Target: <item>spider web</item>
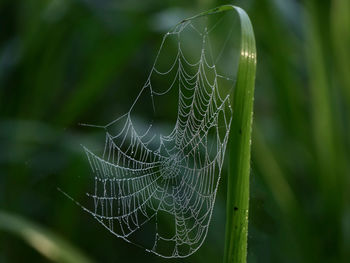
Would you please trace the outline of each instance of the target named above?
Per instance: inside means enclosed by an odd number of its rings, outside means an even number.
[[[105,144],[103,153],[97,154],[83,146],[89,161],[93,175],[94,187],[92,193],[86,193],[90,206],[79,205],[114,235],[144,248],[148,251],[165,258],[177,258],[186,257],[197,251],[204,241],[208,231],[222,169],[232,116],[229,92],[222,92],[221,82],[227,82],[232,89],[234,83],[233,78],[224,76],[218,73],[216,63],[222,52],[217,52],[217,59],[213,58],[210,42],[210,34],[219,24],[220,20],[209,29],[205,26],[201,30],[192,20],[181,23],[165,34],[146,82],[128,112],[105,126],[94,126],[105,129]],[[167,133],[163,133],[151,122],[144,131],[136,126],[133,112],[143,97],[148,97],[153,113],[158,113],[157,101],[164,103],[177,99],[177,115],[172,129]],[[173,46],[174,57],[163,51],[166,45]],[[186,53],[183,45],[191,45],[195,47]],[[186,40],[182,35],[190,35]]]

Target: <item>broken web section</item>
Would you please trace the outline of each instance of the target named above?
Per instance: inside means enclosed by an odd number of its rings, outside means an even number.
[[[96,153],[84,147],[92,171],[94,188],[87,194],[90,204],[80,206],[113,234],[129,242],[136,244],[157,255],[168,258],[186,257],[197,251],[205,239],[211,218],[221,173],[232,118],[231,101],[230,95],[234,84],[234,65],[228,66],[227,62],[236,59],[231,53],[232,46],[229,39],[233,33],[232,18],[226,15],[208,17],[181,23],[165,34],[156,57],[154,64],[144,85],[128,112],[101,128],[106,131],[104,153]],[[214,34],[222,34],[223,29],[227,31],[221,40]],[[161,120],[172,123],[164,128],[161,124]],[[145,117],[145,112],[151,112],[150,117]],[[173,105],[172,113],[166,111]],[[148,106],[150,110],[144,110]]]

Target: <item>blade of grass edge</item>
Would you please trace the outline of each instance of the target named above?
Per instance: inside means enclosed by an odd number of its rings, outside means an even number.
[[[245,11],[239,7],[231,5],[225,5],[209,10],[184,20],[180,23],[200,17],[226,11],[236,11],[240,19],[241,39],[241,44],[237,78],[232,101],[234,115],[230,130],[229,148],[228,152],[229,158],[229,170],[227,194],[226,227],[224,255],[224,263],[232,262],[237,263],[246,262],[247,256],[248,213],[249,205],[249,186],[251,147],[251,140],[253,111],[254,91],[256,67],[256,48],[253,28],[249,17]]]
[[[226,235],[225,240],[224,263],[232,262],[237,263],[246,262],[247,258],[248,213],[249,207],[249,183],[250,171],[251,149],[251,140],[253,113],[254,92],[256,65],[256,50],[254,32],[249,18],[245,11],[238,7],[233,7],[239,15],[241,27],[241,46],[237,78],[236,84],[233,97],[233,120],[231,125],[228,155],[229,153],[229,171],[227,183]]]
[[[56,262],[77,263],[89,263],[93,262],[90,260],[75,248],[64,240],[48,230],[40,226],[21,217],[4,211],[0,211],[0,231],[5,231],[13,234],[23,239],[31,246],[44,256],[49,259]]]
[[[349,160],[350,152],[349,143],[350,145],[350,124],[349,120],[350,112],[350,76],[349,72],[350,64],[350,2],[347,0],[333,0],[331,3],[331,27],[333,50],[335,56],[336,72],[337,72],[336,77],[339,82],[339,88],[341,89],[345,104],[345,120],[342,124],[343,128],[343,134],[342,143],[346,150],[344,151],[345,159]],[[345,175],[350,173],[349,161],[344,161],[347,163],[343,174],[342,183],[345,189],[343,198],[344,204],[341,222],[341,248],[340,252],[341,254],[340,261],[347,261],[350,257],[350,193],[346,189],[348,189],[350,184],[350,177]]]

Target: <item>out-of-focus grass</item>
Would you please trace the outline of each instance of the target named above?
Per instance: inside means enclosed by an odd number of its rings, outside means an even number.
[[[332,43],[334,50],[336,69],[342,74],[337,74],[337,82],[340,86],[342,90],[343,94],[346,98],[347,105],[348,111],[350,107],[350,75],[347,70],[350,66],[350,47],[349,49],[350,41],[350,2],[345,0],[335,0],[331,2],[330,25]]]
[[[255,172],[259,174],[274,198],[281,215],[285,215],[283,223],[279,223],[281,232],[278,239],[286,245],[277,259],[288,262],[346,262],[346,256],[349,250],[348,236],[349,204],[346,194],[349,183],[349,115],[346,91],[348,86],[343,66],[345,62],[340,62],[339,57],[345,58],[350,49],[343,46],[348,36],[340,36],[338,32],[349,26],[345,13],[349,10],[342,1],[307,1],[300,3],[286,1],[285,8],[273,1],[260,1],[257,5],[266,16],[260,16],[260,20],[264,35],[259,37],[259,29],[256,29],[258,41],[262,41],[259,53],[267,52],[265,58],[270,59],[268,63],[263,61],[258,76],[258,92],[263,91],[256,98],[257,104],[256,117],[260,132],[256,134],[253,146]],[[269,80],[271,86],[266,89],[259,84],[264,78]],[[335,13],[330,7],[339,8],[341,4],[345,11]],[[286,236],[290,237],[289,248]],[[285,259],[286,252],[291,259]],[[268,112],[258,113],[267,108]],[[270,28],[267,23],[272,23]]]
[[[7,231],[21,238],[43,255],[49,259],[56,262],[75,263],[87,263],[92,262],[87,257],[77,250],[70,244],[63,239],[57,236],[51,232],[31,222],[16,215],[10,214],[6,212],[0,211],[0,231]]]
[[[0,207],[37,221],[69,240],[100,262],[114,262],[117,256],[120,261],[164,262],[145,253],[141,250],[110,235],[56,191],[58,185],[80,197],[87,191],[88,166],[78,144],[96,140],[94,132],[78,126],[79,122],[105,123],[119,114],[135,96],[146,77],[161,38],[156,18],[162,13],[165,18],[175,7],[173,2],[152,0],[144,1],[70,1],[14,1],[0,1],[0,126]],[[252,141],[253,154],[248,247],[248,262],[347,262],[350,256],[350,167],[350,91],[349,69],[350,43],[349,0],[320,1],[266,0],[237,1],[233,4],[244,7],[252,20],[256,36],[259,59],[257,74],[255,109],[256,132]],[[208,237],[202,248],[185,262],[217,262],[217,255],[223,253],[226,180],[223,176]],[[0,261],[19,262],[24,259],[39,262],[41,257],[9,235],[0,235]],[[193,14],[221,4],[221,1],[177,1],[176,6],[177,13]]]

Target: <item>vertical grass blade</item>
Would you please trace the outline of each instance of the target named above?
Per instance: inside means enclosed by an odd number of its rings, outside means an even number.
[[[332,219],[335,219],[341,210],[342,199],[342,186],[341,182],[343,161],[341,156],[343,156],[341,143],[338,143],[340,127],[336,117],[336,110],[334,98],[334,87],[329,73],[330,67],[327,58],[327,49],[328,45],[322,39],[322,31],[325,27],[323,18],[320,6],[317,1],[310,1],[307,6],[308,10],[305,14],[305,18],[307,26],[306,36],[308,40],[305,49],[309,74],[309,82],[311,94],[312,115],[312,119],[315,153],[317,160],[319,186],[324,199],[324,206],[328,211],[329,215],[333,214]]]
[[[249,18],[245,11],[237,7],[233,7],[239,15],[241,28],[241,46],[238,70],[237,79],[233,99],[233,119],[230,132],[229,151],[229,167],[227,197],[226,226],[226,234],[224,258],[225,263],[232,262],[237,263],[246,262],[247,252],[248,217],[249,201],[249,183],[250,169],[251,147],[251,140],[254,92],[256,65],[256,49],[253,29]]]
[[[332,40],[334,47],[334,53],[336,58],[337,68],[340,74],[337,74],[337,77],[339,77],[341,82],[341,87],[345,96],[347,101],[347,105],[350,105],[350,76],[349,72],[350,64],[350,8],[350,2],[347,0],[332,0],[331,19],[331,26]]]
[[[350,62],[350,1],[346,0],[334,0],[331,4],[331,27],[333,50],[335,56],[336,72],[336,81],[340,82],[339,88],[342,92],[342,97],[344,98],[345,120],[342,124],[343,128],[343,132],[342,143],[345,149],[344,153],[346,166],[341,181],[344,191],[344,197],[343,195],[344,204],[341,222],[341,233],[342,237],[341,252],[341,258],[344,262],[350,258],[350,193],[347,189],[350,184],[350,164],[349,160],[350,152],[350,106],[350,73],[349,75]]]
[[[256,66],[256,48],[253,28],[250,20],[246,12],[242,9],[236,6],[230,5],[225,5],[204,12],[185,20],[191,20],[203,16],[226,11],[236,11],[239,17],[241,33],[240,54],[237,77],[232,103],[233,107],[233,120],[231,126],[228,150],[229,160],[229,172],[228,179],[227,200],[225,245],[224,260],[225,263],[232,262],[237,263],[246,262],[247,252],[248,217],[249,201],[249,185],[251,146],[251,140],[253,109],[254,93]]]

